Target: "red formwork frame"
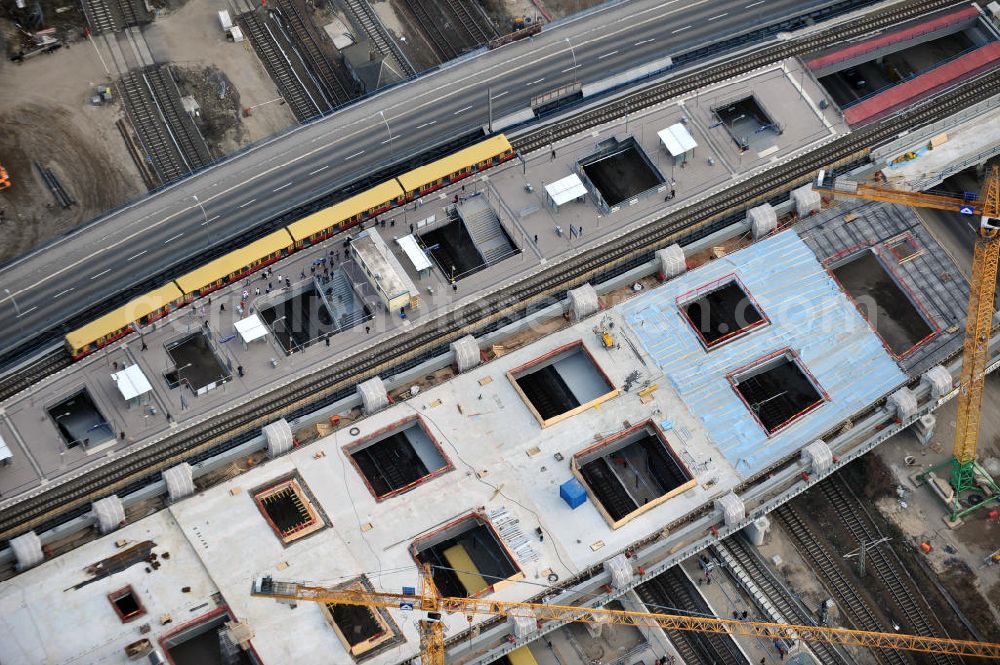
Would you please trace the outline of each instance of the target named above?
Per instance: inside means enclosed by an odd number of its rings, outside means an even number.
[[[327,526],[326,522],[313,505],[313,501],[307,494],[297,474],[290,477],[285,477],[267,486],[252,491],[252,498],[262,516],[283,545],[287,546],[293,543],[297,538],[296,533],[319,524],[321,529]],[[302,524],[286,533],[280,530],[268,514],[260,497],[274,491],[284,485],[293,486],[293,490],[306,501],[308,511],[313,519],[307,524]]]
[[[146,614],[146,610],[141,600],[131,585],[126,586],[108,594],[107,597],[112,606],[122,623],[128,623]],[[128,616],[122,614],[115,602],[115,599],[127,594],[131,595],[135,600],[138,610],[134,613]]]
[[[784,347],[748,363],[726,374],[728,380],[734,392],[754,419],[770,438],[798,419],[830,401],[829,395],[804,364],[796,351],[790,347]],[[821,399],[795,414],[770,430],[766,427],[737,388],[738,382],[735,377],[780,356],[786,356],[804,374],[821,397]]]
[[[194,626],[211,621],[220,615],[225,614],[229,620],[236,621],[236,618],[230,610],[229,606],[224,604],[208,612],[182,624],[170,631],[160,636],[157,641],[163,653],[170,665],[176,665],[170,654],[165,642],[174,636]],[[251,641],[248,648],[257,664],[263,662]]]
[[[519,575],[523,577],[524,573],[512,551],[508,547],[488,518],[482,513],[478,511],[471,511],[443,525],[422,534],[413,540],[409,547],[411,556],[418,567],[422,569],[423,564],[418,555],[417,548],[420,543],[429,539],[442,531],[446,531],[463,522],[475,521],[487,527],[493,535],[497,543],[513,566],[516,572],[510,579]],[[494,591],[496,580],[487,580],[484,576],[487,586],[483,590],[473,596],[478,598]]]
[[[587,356],[595,368],[605,381],[609,388],[609,392],[614,389],[614,384],[594,357],[587,348],[582,339],[573,341],[555,348],[542,355],[537,357],[507,371],[515,380],[525,370],[543,363],[549,359],[562,353],[574,347],[580,347],[581,351]]]
[[[681,294],[674,300],[681,315],[688,323],[702,345],[707,351],[717,348],[734,339],[756,329],[770,324],[770,320],[766,313],[743,283],[737,273],[733,272]],[[720,289],[732,282],[735,282],[761,316],[761,320],[750,325],[726,334],[711,343],[707,341],[702,333],[688,315],[684,308],[684,306],[700,297]]]
[[[380,502],[411,490],[437,477],[453,470],[455,467],[441,446],[437,438],[430,430],[419,415],[411,415],[377,430],[357,441],[343,446],[342,451],[349,460],[376,501]],[[382,495],[377,495],[371,484],[355,460],[352,453],[356,451],[367,447],[366,443],[391,430],[402,429],[412,422],[416,422],[428,437],[445,462],[444,466],[400,488]]]
[[[648,427],[652,428],[653,432],[670,456],[690,479],[694,477],[687,465],[678,455],[670,444],[661,428],[650,418],[626,429],[611,435],[573,454],[573,459],[576,460],[601,448],[612,444],[616,441],[640,429]]]
[[[897,361],[904,359],[925,345],[942,331],[937,321],[928,311],[921,300],[905,282],[900,279],[897,271],[882,258],[882,254],[877,250],[886,243],[860,243],[836,253],[822,262],[823,267],[865,320],[888,354]],[[891,348],[885,339],[872,324],[870,320],[861,310],[853,297],[836,277],[830,264],[844,258],[868,250],[872,251],[880,265],[890,276],[897,287],[906,294],[910,301],[918,310],[932,331],[905,351],[898,354]],[[907,231],[902,237],[910,237],[916,247],[920,248],[915,237]],[[897,235],[893,239],[901,237]]]

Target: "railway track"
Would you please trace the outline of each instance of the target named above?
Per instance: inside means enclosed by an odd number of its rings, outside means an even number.
[[[922,636],[947,636],[945,629],[935,617],[935,613],[926,602],[920,590],[906,572],[903,564],[889,545],[868,549],[866,556],[870,568],[881,581],[899,608],[913,633]],[[876,540],[882,536],[865,508],[838,473],[817,485],[827,503],[831,506],[844,525],[858,542]],[[936,665],[954,665],[959,661],[946,654],[930,654],[929,658]]]
[[[636,587],[635,592],[651,612],[689,613],[696,615],[713,615],[709,607],[680,568],[676,566],[662,573],[651,580]],[[664,630],[683,661],[688,665],[750,665],[736,644],[733,638],[727,634],[690,632],[684,631]]]
[[[133,71],[125,74],[119,79],[117,86],[132,124],[141,142],[146,155],[161,180],[165,182],[189,173],[190,168],[169,130],[142,72]]]
[[[435,11],[427,6],[432,0],[406,0],[406,4],[417,20],[424,34],[428,36],[439,59],[443,62],[456,58],[460,51],[451,41],[443,28],[440,20],[436,20]]]
[[[300,80],[291,63],[265,21],[254,9],[238,15],[238,20],[244,29],[260,59],[288,105],[299,122],[304,122],[318,115],[323,111],[310,94],[304,83]]]
[[[774,575],[770,568],[762,561],[759,555],[739,534],[726,539],[714,547],[721,553],[726,552],[738,564],[760,589],[787,622],[802,625],[817,625],[813,616]],[[850,661],[832,645],[814,641],[808,645],[822,665],[848,665],[854,661]]]
[[[330,99],[332,108],[336,108],[347,103],[357,95],[352,92],[355,87],[333,66],[321,47],[312,22],[306,15],[301,4],[296,0],[281,0],[278,6],[280,13],[302,47],[303,56],[308,67],[314,72]]]
[[[22,368],[3,377],[0,381],[0,402],[4,401],[10,397],[28,388],[42,379],[72,364],[72,359],[61,345],[53,351],[47,353],[26,365]]]
[[[443,0],[443,3],[449,11],[451,15],[457,17],[462,30],[468,35],[468,43],[472,49],[488,44],[492,39],[499,37],[499,33],[481,10],[479,4],[460,0]]]
[[[372,7],[368,0],[344,0],[347,6],[357,19],[363,30],[372,41],[378,51],[395,61],[397,71],[407,78],[416,74],[416,71],[384,26]]]
[[[885,632],[890,630],[892,626],[886,626],[881,622],[858,592],[854,585],[850,583],[841,571],[839,562],[833,556],[819,541],[796,510],[788,504],[784,504],[774,511],[792,537],[796,549],[806,558],[824,586],[855,627],[860,630]],[[910,656],[891,649],[880,649],[872,651],[878,661],[886,665],[910,665],[914,662]]]
[[[237,445],[255,435],[260,427],[278,418],[328,403],[352,393],[355,383],[377,374],[386,377],[412,366],[428,355],[446,352],[450,340],[497,325],[499,321],[519,316],[525,309],[544,298],[562,297],[566,290],[586,281],[598,282],[623,269],[650,259],[654,250],[684,234],[690,234],[709,227],[714,220],[774,196],[810,178],[820,168],[861,159],[872,146],[897,135],[904,128],[931,123],[990,96],[1000,83],[1000,72],[988,72],[904,112],[831,142],[822,150],[795,159],[739,183],[720,195],[667,215],[622,238],[582,252],[572,260],[557,264],[457,311],[420,323],[371,354],[359,355],[294,381],[271,393],[238,405],[122,459],[104,460],[101,465],[63,483],[53,483],[6,505],[0,515],[0,538],[7,539],[27,529],[64,520],[66,514],[84,510],[88,502],[127,488],[141,485],[162,470],[189,458]],[[531,139],[514,141],[518,151],[527,152]]]
[[[151,94],[156,101],[165,121],[173,134],[186,163],[191,170],[196,170],[208,164],[211,160],[208,147],[189,114],[183,109],[178,88],[167,66],[158,66],[145,69],[145,78]]]
[[[85,16],[94,34],[100,34],[122,32],[128,27],[141,25],[150,21],[151,17],[145,12],[140,10],[134,0],[83,0],[82,4]]]

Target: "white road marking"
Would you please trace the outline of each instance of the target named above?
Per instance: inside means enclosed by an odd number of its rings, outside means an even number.
[[[394,137],[391,137],[387,139],[380,142],[382,143],[380,144],[384,145],[392,141]]]
[[[416,129],[421,129],[425,127],[432,126],[430,125],[436,124],[437,120],[424,123],[416,127]]]
[[[148,250],[144,250],[128,258],[127,261],[131,261],[147,253]]]
[[[329,164],[321,167],[310,172],[309,175],[314,175],[323,171],[329,168]]]
[[[348,161],[365,153],[364,149],[355,153],[344,158],[344,161]]]
[[[182,232],[164,241],[164,244],[167,244],[180,237],[184,235],[183,232]]]
[[[672,31],[672,35],[689,29],[693,26],[689,25]]]
[[[17,314],[16,318],[20,318],[37,309],[37,306],[32,306],[32,307]]]
[[[506,90],[493,96],[494,100],[509,94],[509,90]]]
[[[474,107],[472,105],[456,110],[453,114],[453,115],[457,115],[463,113],[468,110],[472,109]]]
[[[562,70],[562,73],[566,73],[582,67],[582,65],[578,64],[573,66],[572,66]]]
[[[513,73],[529,69],[536,69],[547,60],[567,57],[572,49],[563,40],[553,45],[552,51],[542,55],[534,51],[501,60],[449,82],[444,97],[440,93],[442,86],[436,86],[415,96],[411,95],[387,106],[385,113],[395,111],[400,114],[427,114],[449,98],[467,94]],[[711,0],[693,0],[678,7],[666,9],[682,0],[666,0],[657,4],[598,25],[575,38],[573,49],[602,42],[621,40],[650,24],[663,21],[675,14],[688,11],[700,5],[706,4]],[[272,165],[249,177],[239,176],[240,180],[206,198],[203,204],[233,192],[255,181],[272,176],[276,172],[330,150],[339,144],[354,140],[370,131],[370,119],[366,118],[334,126],[319,136],[308,139],[313,144],[327,137],[336,137],[323,144],[301,152],[301,144],[289,148],[284,154],[292,155],[283,163]],[[179,210],[123,236],[119,239],[45,274],[13,295],[17,296],[92,261],[100,253],[111,251],[158,226],[169,223],[177,216],[192,210],[193,206]],[[437,121],[432,121],[416,128],[428,127]],[[15,267],[9,264],[0,274]],[[673,32],[680,32],[692,26],[687,26]],[[142,218],[154,217],[159,211]]]
[[[710,19],[706,19],[710,22],[719,19],[728,15],[728,12],[726,12],[721,14],[708,18]]]
[[[599,60],[615,55],[620,51],[616,50],[611,52],[602,55],[597,58]]]
[[[292,185],[294,183],[290,182],[287,183],[276,188],[271,191],[276,192],[277,192],[286,188]]]
[[[91,280],[95,279],[101,276],[110,272],[111,272],[111,269],[107,269],[103,271],[90,277]]]
[[[543,82],[545,80],[544,77],[528,83],[527,82],[526,86],[530,86],[539,83]]]
[[[748,9],[759,5],[764,4],[765,0],[759,0],[744,7]]]
[[[220,215],[216,215],[202,222],[201,225],[204,226],[211,222],[216,220],[220,218],[222,216]]]
[[[53,299],[56,299],[63,295],[72,291],[76,288],[75,287],[71,287],[69,288],[64,290],[58,293],[53,296]]]
[[[641,46],[641,45],[655,41],[655,38],[649,38],[651,39],[642,40],[638,42],[634,43],[634,46]]]
[[[254,203],[256,199],[252,199],[238,206],[241,209],[246,207]]]

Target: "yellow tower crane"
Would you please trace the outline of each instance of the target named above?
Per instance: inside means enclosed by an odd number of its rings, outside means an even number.
[[[918,476],[921,481],[938,469],[948,466],[951,495],[947,500],[952,522],[990,501],[964,508],[961,502],[962,494],[982,486],[995,502],[1000,496],[1000,489],[987,471],[976,462],[976,454],[980,423],[982,400],[994,310],[994,298],[1000,253],[1000,172],[995,164],[986,178],[979,198],[967,199],[919,192],[903,191],[842,178],[825,178],[824,170],[820,172],[813,190],[838,197],[849,197],[957,212],[980,219],[974,250],[962,361],[962,368],[957,399],[957,416],[952,458]]]
[[[470,625],[478,618],[493,616],[527,618],[539,625],[549,621],[612,624],[635,626],[659,626],[663,629],[728,634],[766,639],[798,640],[868,648],[903,650],[1000,659],[1000,644],[816,626],[808,626],[752,621],[742,621],[701,616],[689,616],[471,598],[439,597],[429,567],[424,567],[419,588],[403,587],[402,594],[352,589],[341,589],[301,582],[278,582],[267,576],[254,580],[251,595],[287,601],[303,601],[381,608],[407,609],[420,614],[421,665],[445,665],[444,629],[441,613],[461,613]]]

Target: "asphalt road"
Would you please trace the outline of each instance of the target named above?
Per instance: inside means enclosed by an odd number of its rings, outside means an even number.
[[[248,229],[373,170],[484,125],[488,120],[488,94],[492,94],[494,118],[528,106],[532,97],[577,81],[586,83],[735,34],[830,4],[830,0],[636,0],[607,8],[544,31],[536,36],[440,69],[418,79],[366,99],[327,118],[269,142],[140,201],[0,269],[0,354],[58,325],[88,307],[222,241],[239,236]]]

